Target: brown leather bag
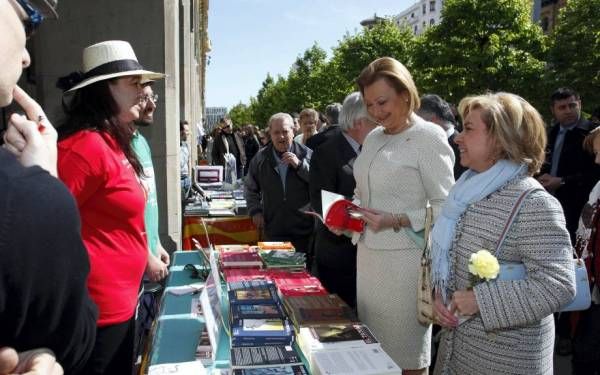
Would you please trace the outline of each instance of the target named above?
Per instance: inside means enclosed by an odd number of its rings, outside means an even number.
[[[427,206],[424,233],[424,243],[419,272],[417,296],[417,318],[420,323],[425,326],[432,324],[434,320],[433,311],[432,280],[431,277],[431,261],[430,250],[431,242],[430,235],[433,219],[433,214],[431,206]]]

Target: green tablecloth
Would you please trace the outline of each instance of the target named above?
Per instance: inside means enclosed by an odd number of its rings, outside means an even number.
[[[202,316],[196,317],[191,314],[191,300],[200,294],[193,295],[189,294],[179,296],[165,292],[161,304],[160,312],[149,356],[149,365],[168,363],[195,361],[195,350],[201,333],[204,327],[204,320]],[[191,272],[182,268],[186,264],[193,264],[197,267],[203,266],[203,260],[196,251],[179,251],[173,253],[171,271],[165,287],[181,286],[197,282],[199,281],[190,277]],[[220,337],[216,359],[213,365],[214,368],[228,368],[230,364],[230,341],[228,336],[222,329]],[[222,306],[225,314],[228,306]]]

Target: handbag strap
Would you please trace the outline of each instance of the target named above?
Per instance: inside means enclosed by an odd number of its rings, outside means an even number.
[[[497,258],[500,256],[502,246],[513,223],[524,202],[525,198],[530,194],[536,191],[545,191],[544,189],[537,187],[526,190],[522,193],[517,200],[506,222],[495,250],[495,254]],[[579,260],[579,257],[576,252],[572,245],[571,248],[575,258]]]
[[[424,241],[423,257],[430,258],[431,238],[431,232],[433,221],[433,211],[431,206],[427,203],[426,210],[425,224],[424,233]]]
[[[534,191],[543,190],[542,188],[536,187],[524,191],[519,197],[515,203],[501,233],[500,239],[496,247],[495,251],[496,257],[499,257],[502,246],[513,223],[524,202],[526,197]]]

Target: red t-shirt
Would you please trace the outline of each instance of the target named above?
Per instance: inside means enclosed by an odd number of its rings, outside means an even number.
[[[80,213],[82,225],[82,238],[89,254],[91,269],[88,279],[88,288],[91,296],[99,308],[98,327],[125,322],[134,315],[138,292],[147,260],[147,243],[144,226],[145,194],[132,167],[114,138],[105,132],[83,130],[59,142],[58,147],[58,171],[60,179],[64,182],[76,199]]]

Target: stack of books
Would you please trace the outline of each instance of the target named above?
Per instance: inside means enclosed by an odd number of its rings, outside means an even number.
[[[270,250],[276,250],[295,251],[295,249],[291,242],[287,241],[271,241],[267,242],[258,242],[257,245],[261,251]]]
[[[234,268],[260,268],[263,266],[263,262],[256,249],[250,247],[248,248],[243,248],[235,249],[229,248],[220,250],[219,255],[219,260],[221,269]],[[226,245],[231,247],[236,245]]]
[[[231,367],[235,373],[244,374],[263,374],[267,373],[280,374],[308,374],[298,353],[290,346],[279,345],[277,346],[247,347],[233,347],[231,350]],[[257,371],[261,369],[271,369],[268,371]],[[294,372],[295,368],[299,370],[300,372]],[[247,370],[237,372],[235,370]]]
[[[293,341],[293,330],[284,312],[274,284],[270,281],[258,280],[228,283],[230,308],[231,343],[232,347],[246,346],[251,347],[274,345],[291,345]]]
[[[269,278],[275,283],[282,298],[289,297],[319,295],[327,295],[329,294],[318,279],[304,270],[289,271],[289,270],[270,269],[268,272]]]
[[[353,310],[338,296],[333,293],[328,295],[318,295],[308,296],[288,297],[284,298],[284,305],[297,331],[301,328],[321,325],[342,324],[351,324],[357,322],[358,320]]]
[[[306,254],[298,252],[293,251],[281,250],[263,250],[265,251],[260,251],[260,255],[266,268],[281,268],[294,270],[295,269],[305,269],[306,265]]]

